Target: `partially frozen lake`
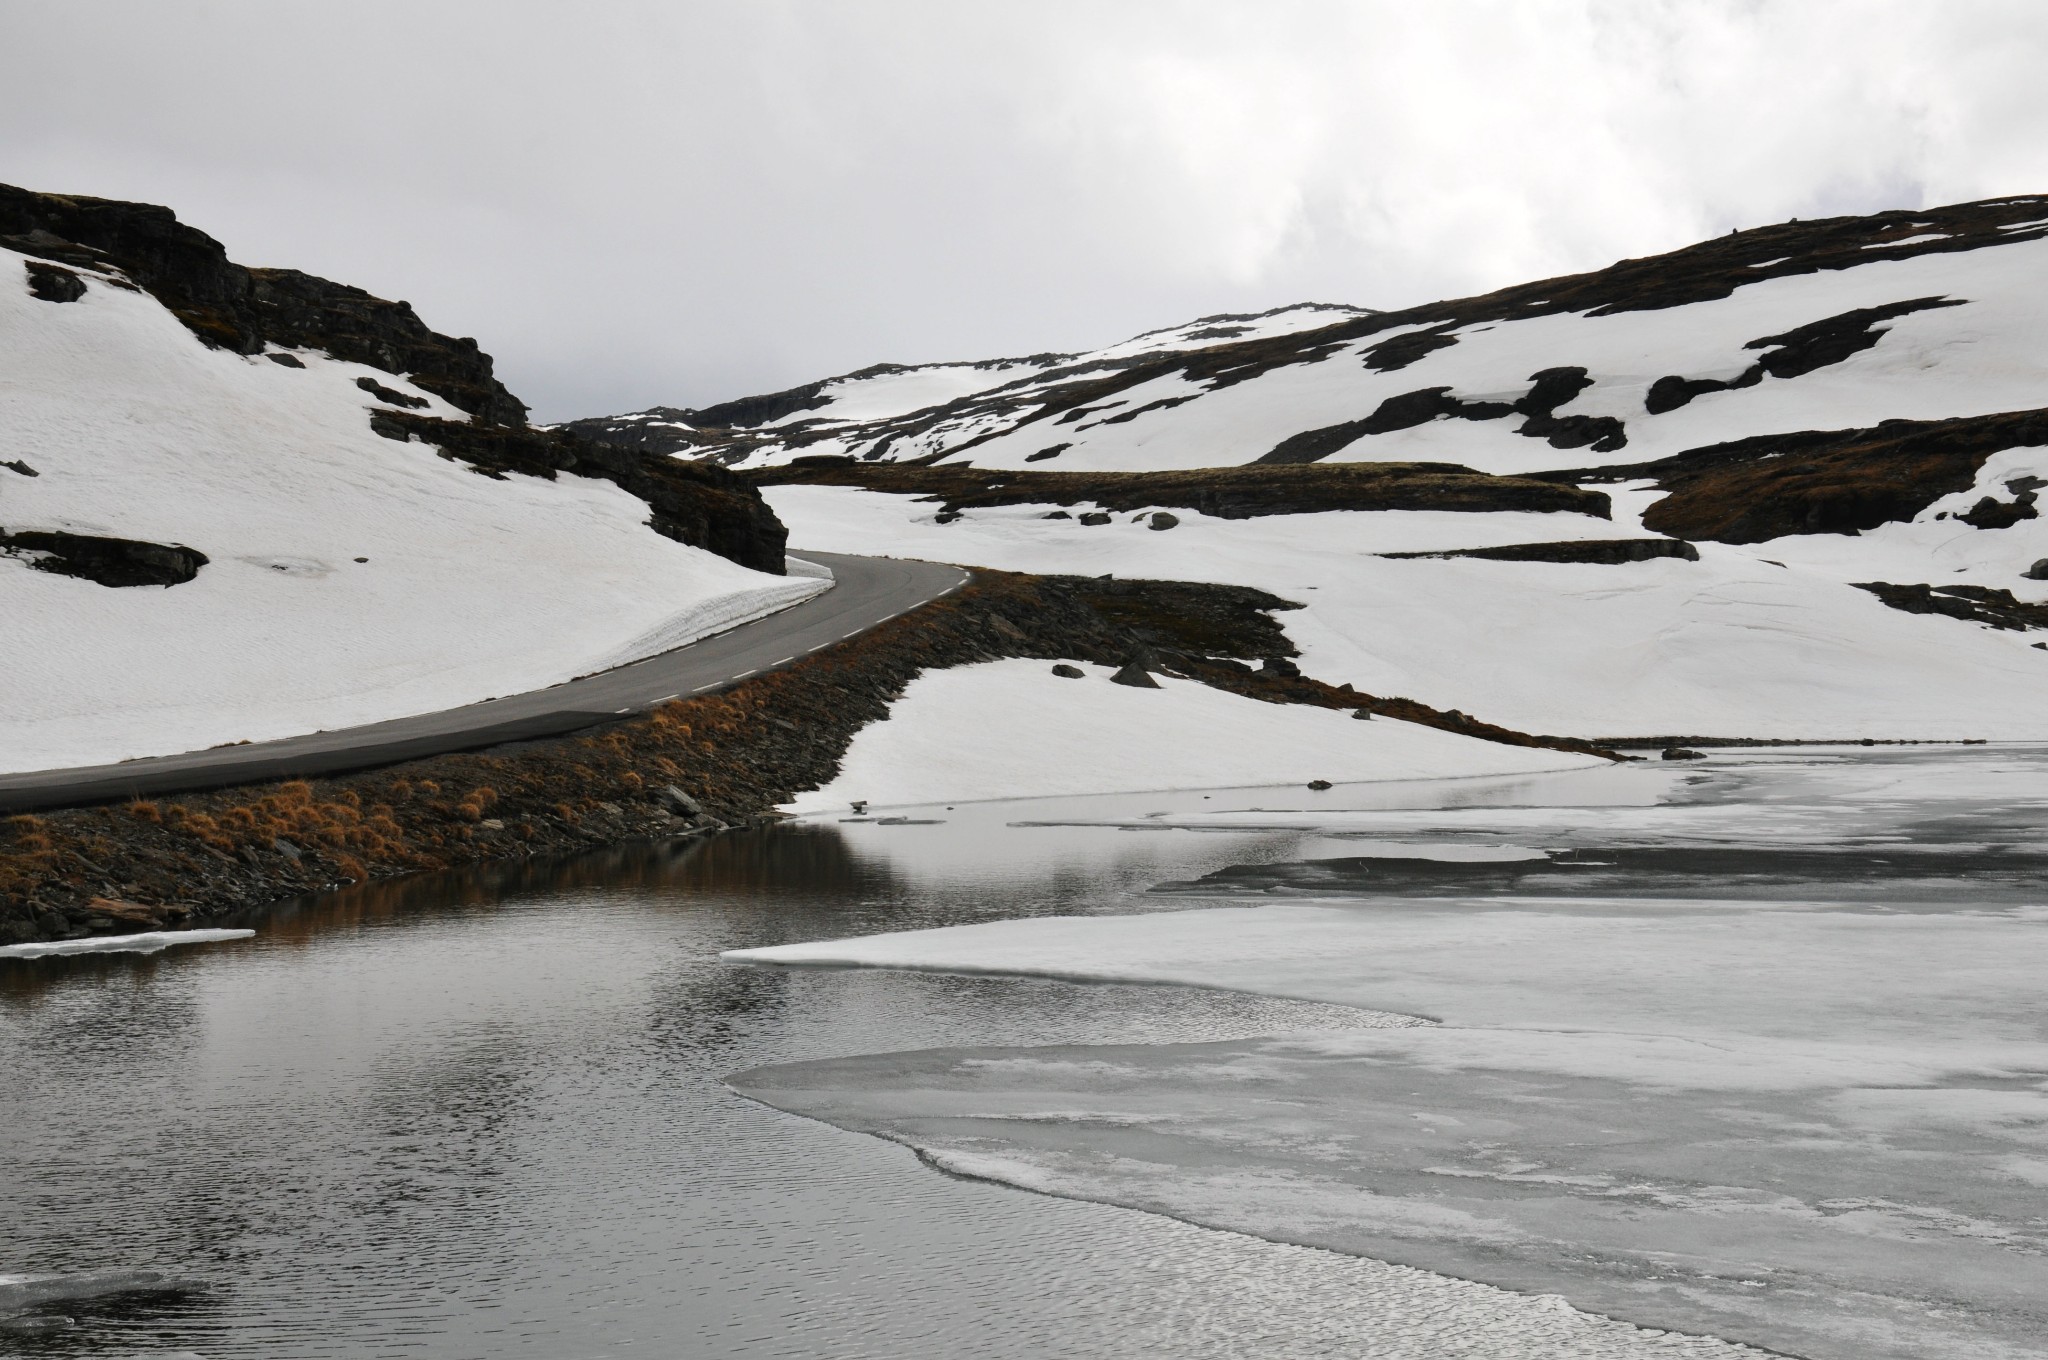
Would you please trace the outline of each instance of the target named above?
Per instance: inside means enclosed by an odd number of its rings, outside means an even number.
[[[2048,955],[2048,751],[2011,747],[1785,750],[1546,777],[956,805],[343,893],[255,919],[256,939],[152,956],[106,955],[0,962],[0,1281],[29,1280],[16,1307],[0,1287],[0,1353],[237,1356],[1652,1356],[1754,1355],[1714,1334],[1807,1356],[2037,1356],[2048,1289],[2048,1023],[2037,998]],[[154,1272],[148,1288],[64,1288],[90,1272]],[[720,961],[727,949],[828,966],[777,969]]]

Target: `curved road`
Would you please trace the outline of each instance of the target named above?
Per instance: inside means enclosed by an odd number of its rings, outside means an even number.
[[[456,708],[335,731],[92,767],[0,775],[0,814],[353,771],[429,756],[549,737],[589,728],[679,697],[708,692],[783,666],[956,590],[969,579],[959,568],[924,561],[800,552],[802,558],[832,568],[838,581],[832,589],[776,614],[651,658],[544,689]]]

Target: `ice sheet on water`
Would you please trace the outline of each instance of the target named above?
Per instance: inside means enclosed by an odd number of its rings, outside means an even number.
[[[745,952],[743,962],[846,965],[1233,988],[1434,1018],[1442,1024],[1159,1046],[1129,1044],[896,1054],[763,1069],[733,1083],[766,1102],[907,1143],[951,1171],[1566,1297],[1582,1308],[1821,1357],[2035,1356],[2048,1321],[2048,1025],[2037,999],[2048,962],[2048,909],[2034,896],[1986,890],[1982,872],[1945,897],[1875,904],[1828,900],[1837,887],[1815,879],[1809,900],[1742,897],[1379,895],[1124,916],[1042,918]],[[1544,845],[1607,838],[1660,850],[1690,842],[1821,847],[1828,828],[1903,860],[2006,843],[2039,818],[2048,776],[2040,751],[1806,753],[1716,757],[1709,772],[1665,773],[1665,802],[1603,807],[1369,807],[1303,816],[1331,844],[1334,830]],[[1231,823],[1181,804],[1164,810],[1196,826]]]
[[[109,952],[154,953],[173,946],[217,942],[252,938],[256,932],[251,929],[218,928],[154,932],[0,946],[0,958],[34,958],[46,956]],[[4,1277],[0,1277],[0,1288],[4,1288]]]

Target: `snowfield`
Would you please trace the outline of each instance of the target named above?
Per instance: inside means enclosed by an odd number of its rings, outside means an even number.
[[[2048,518],[1987,532],[1933,516],[1976,499],[1976,491],[1944,499],[1910,524],[1892,524],[1864,537],[1808,535],[1744,547],[1699,543],[1700,559],[1598,565],[1451,559],[1392,560],[1375,554],[1643,535],[1630,513],[1645,498],[1618,491],[1614,522],[1575,514],[1410,512],[1334,512],[1226,520],[1177,509],[1178,527],[1157,532],[1142,511],[1091,527],[1031,505],[972,511],[941,525],[935,504],[904,496],[825,486],[768,486],[763,493],[796,539],[825,552],[888,553],[1023,571],[1255,585],[1305,607],[1276,615],[1299,648],[1304,673],[1374,694],[1403,696],[1521,730],[1586,737],[1688,735],[1802,738],[2048,739],[2048,652],[2032,647],[2033,634],[1896,611],[1846,582],[1868,579],[2018,585],[2016,563],[2048,556]],[[2048,449],[2003,454],[1986,468],[1985,486],[2024,468],[2048,474]]]
[[[857,733],[834,781],[793,801],[785,810],[800,814],[843,810],[856,799],[881,806],[1211,787],[1397,780],[1531,773],[1602,766],[1606,760],[1551,750],[1509,746],[1385,718],[1359,722],[1344,711],[1266,703],[1163,675],[1156,690],[1111,684],[1109,667],[1085,666],[1080,680],[1054,676],[1047,661],[1005,660],[928,673],[911,683],[886,720]]]
[[[663,650],[792,604],[827,587],[824,580],[767,576],[662,537],[647,527],[648,506],[611,484],[577,477],[488,479],[422,445],[376,436],[367,421],[378,402],[355,384],[363,376],[424,402],[427,415],[466,421],[465,413],[387,373],[302,351],[303,369],[207,348],[153,297],[89,276],[81,299],[57,304],[30,295],[20,254],[0,250],[0,456],[35,475],[0,466],[0,531],[51,530],[189,546],[210,559],[193,580],[174,586],[105,587],[0,555],[0,769],[15,771],[100,763],[372,722],[538,688]]]

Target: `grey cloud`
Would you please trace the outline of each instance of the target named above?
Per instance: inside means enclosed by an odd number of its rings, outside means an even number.
[[[167,202],[247,262],[289,264],[411,300],[436,327],[482,339],[511,383],[547,418],[722,399],[868,364],[1088,347],[1199,314],[1315,299],[1392,306],[1605,264],[1749,223],[2048,189],[2048,116],[2031,85],[2048,52],[2048,11],[2031,2],[1455,0],[1451,3],[875,0],[566,6],[532,0],[327,6],[227,3],[158,6],[18,1],[0,9],[0,178],[33,187]]]

